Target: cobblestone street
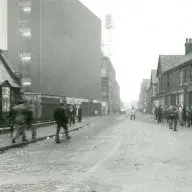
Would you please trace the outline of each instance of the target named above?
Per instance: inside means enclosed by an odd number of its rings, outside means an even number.
[[[130,121],[129,117],[124,122],[111,117],[103,117],[94,121],[87,127],[77,132],[72,133],[72,138],[70,142],[65,141],[61,144],[54,144],[54,140],[50,139],[30,145],[24,148],[13,149],[1,155],[0,162],[0,191],[5,192],[55,192],[64,191],[68,192],[75,191],[82,191],[89,192],[93,191],[106,192],[175,192],[191,192],[192,188],[192,157],[191,150],[192,146],[191,135],[191,129],[181,129],[177,132],[170,131],[166,126],[157,125],[138,121]]]

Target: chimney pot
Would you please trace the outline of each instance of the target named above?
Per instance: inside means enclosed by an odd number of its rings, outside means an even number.
[[[185,54],[192,53],[192,38],[186,38],[185,49]]]

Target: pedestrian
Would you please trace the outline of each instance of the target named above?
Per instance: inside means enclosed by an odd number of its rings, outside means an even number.
[[[56,109],[53,116],[54,116],[54,120],[56,121],[57,126],[56,135],[55,142],[57,143],[61,143],[60,138],[59,136],[61,127],[63,127],[67,140],[68,139],[72,138],[69,136],[68,127],[68,112],[67,108],[66,103],[61,103],[59,108]]]
[[[14,121],[13,108],[11,108],[11,109],[8,116],[10,129],[10,136],[13,137],[14,127]]]
[[[192,123],[192,106],[190,106],[190,117],[191,115],[190,120],[190,126]]]
[[[183,116],[182,118],[183,110],[182,105],[180,103],[178,111],[179,115],[179,124],[182,125],[183,125]]]
[[[158,112],[157,114],[158,110],[157,106],[156,105],[154,112],[156,120],[158,120]]]
[[[186,125],[186,106],[183,106],[182,115],[182,126],[185,125]]]
[[[31,130],[32,132],[32,139],[36,139],[36,135],[37,135],[36,131],[36,127],[32,125],[32,124],[34,120],[32,108],[32,106],[28,106],[27,114],[26,125],[27,123],[27,128]]]
[[[79,105],[78,110],[78,122],[81,122],[82,120],[82,110],[81,105]]]
[[[179,113],[177,108],[175,106],[174,108],[174,131],[178,131],[177,126],[178,122],[177,124],[179,117]]]
[[[26,138],[25,130],[26,128],[27,111],[27,108],[23,100],[21,100],[17,103],[19,104],[13,107],[14,124],[15,126],[14,135],[12,141],[12,143],[15,143],[17,138],[21,135],[23,136],[23,142],[27,141]]]
[[[157,110],[158,122],[159,123],[163,122],[162,121],[162,109],[160,104]]]
[[[174,121],[174,110],[172,106],[170,106],[168,111],[169,125],[169,129],[173,129]]]
[[[74,116],[73,107],[72,105],[69,105],[68,110],[69,121],[70,127],[73,122],[74,124],[74,119],[73,114]]]
[[[135,111],[134,106],[132,106],[131,113],[130,121],[131,119],[132,121],[132,117],[135,121],[136,116],[135,118]]]
[[[73,119],[73,124],[75,124],[76,115],[77,111],[77,109],[75,105],[73,105],[73,117],[72,121]]]
[[[188,128],[190,128],[191,122],[191,112],[190,107],[186,107],[186,120]]]

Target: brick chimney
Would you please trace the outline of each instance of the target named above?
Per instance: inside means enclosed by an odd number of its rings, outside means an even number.
[[[190,38],[188,39],[186,39],[185,48],[185,55],[190,54],[188,53],[192,53],[192,39]]]

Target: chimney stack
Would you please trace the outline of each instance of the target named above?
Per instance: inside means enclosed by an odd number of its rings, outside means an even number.
[[[192,53],[192,39],[190,38],[188,39],[186,39],[185,48],[185,55],[190,54],[188,53]]]

